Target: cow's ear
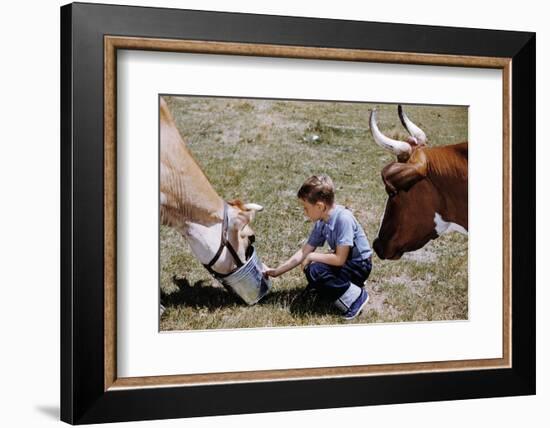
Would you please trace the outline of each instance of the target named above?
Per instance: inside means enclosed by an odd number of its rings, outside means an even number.
[[[227,202],[230,206],[243,210],[245,209],[244,206],[243,202],[239,199],[234,199],[232,200],[228,200]]]
[[[417,182],[425,178],[427,169],[424,164],[395,162],[387,165],[382,171],[382,178],[385,185],[386,191],[390,196],[396,193],[400,190],[407,191]]]

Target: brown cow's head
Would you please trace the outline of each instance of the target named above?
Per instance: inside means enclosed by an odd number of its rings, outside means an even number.
[[[410,134],[406,141],[394,140],[381,133],[376,123],[376,110],[371,111],[370,124],[371,132],[375,142],[382,147],[391,151],[397,156],[398,161],[388,164],[382,171],[382,177],[388,198],[377,238],[373,241],[373,247],[378,256],[382,259],[399,259],[405,251],[413,251],[422,247],[430,240],[436,238],[437,234],[434,228],[435,209],[439,204],[438,193],[431,182],[425,179],[427,174],[428,161],[423,149],[427,140],[425,133],[407,117],[399,105],[398,112],[402,123]]]
[[[417,250],[422,247],[430,240],[438,237],[434,227],[435,207],[439,205],[438,194],[433,187],[432,183],[427,180],[420,180],[407,191],[398,188],[395,193],[389,194],[377,238],[373,241],[373,247],[380,259],[399,259],[405,252]],[[390,164],[384,170],[390,169],[395,164]]]

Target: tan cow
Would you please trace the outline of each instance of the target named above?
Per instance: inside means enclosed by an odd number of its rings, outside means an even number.
[[[227,240],[241,261],[245,262],[248,250],[254,241],[254,233],[249,224],[253,219],[256,212],[262,210],[262,206],[255,204],[244,204],[239,201],[233,201],[226,204],[213,188],[188,149],[176,127],[165,100],[160,97],[160,212],[161,224],[175,228],[185,237],[198,260],[206,266],[217,256],[219,257],[210,268],[220,274],[227,274],[237,267],[235,259],[226,246],[219,253],[224,215],[224,207],[227,206]]]

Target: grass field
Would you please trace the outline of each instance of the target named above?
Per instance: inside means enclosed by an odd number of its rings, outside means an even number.
[[[397,138],[406,136],[397,116],[397,105],[184,97],[165,97],[179,129],[194,156],[221,197],[228,200],[237,198],[263,205],[265,210],[257,214],[252,226],[256,233],[256,247],[263,262],[273,268],[291,256],[305,241],[313,225],[305,219],[295,192],[309,175],[324,173],[331,176],[336,186],[336,202],[350,208],[365,230],[371,244],[376,235],[387,198],[380,177],[381,168],[395,157],[374,144],[368,126],[369,111],[374,107],[378,108],[379,127],[387,135]],[[299,267],[274,280],[272,292],[257,305],[249,307],[238,301],[213,279],[191,253],[185,240],[173,229],[160,227],[161,290],[162,302],[166,308],[161,318],[160,330],[215,329],[336,324],[344,322],[330,306],[310,295],[299,295],[307,283]],[[449,320],[460,320],[468,318],[468,238],[455,232],[430,242],[422,249],[404,255],[400,261],[383,261],[374,256],[372,273],[366,284],[371,300],[355,323]],[[467,107],[404,106],[407,115],[427,133],[430,145],[450,144],[467,140]]]

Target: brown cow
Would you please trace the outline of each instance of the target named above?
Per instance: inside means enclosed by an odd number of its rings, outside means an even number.
[[[254,241],[254,233],[249,224],[257,211],[263,210],[261,206],[256,204],[244,204],[239,201],[232,201],[226,205],[223,200],[216,192],[186,146],[176,127],[165,100],[160,98],[160,212],[161,224],[173,227],[185,237],[198,260],[206,266],[218,255],[214,264],[209,267],[218,274],[227,274],[237,267],[235,257],[226,245],[219,254],[225,210],[227,206],[227,240],[241,262],[246,261],[247,251]]]
[[[402,123],[410,134],[406,141],[394,140],[382,134],[378,128],[376,118],[376,110],[371,111],[370,122],[370,129],[375,142],[396,154],[398,161],[386,165],[381,172],[388,198],[377,238],[373,241],[373,247],[380,259],[399,259],[405,252],[417,250],[433,239],[444,233],[455,231],[467,234],[468,224],[468,143],[436,147],[426,147],[427,138],[423,131],[410,120],[399,105],[398,112]]]

